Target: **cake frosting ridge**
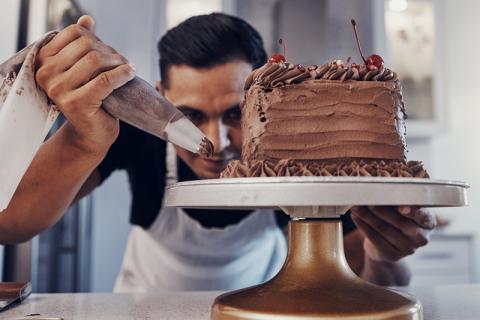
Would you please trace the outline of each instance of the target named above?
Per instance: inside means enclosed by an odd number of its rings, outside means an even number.
[[[372,81],[397,81],[398,77],[396,73],[387,68],[369,70],[367,66],[353,64],[349,66],[345,66],[341,60],[335,60],[330,63],[319,66],[316,65],[307,67],[297,64],[292,64],[287,62],[273,63],[268,63],[252,72],[247,79],[245,83],[245,90],[249,89],[251,85],[255,82],[267,87],[276,87],[286,84],[297,83],[306,80],[317,79],[346,81],[347,80]]]
[[[287,176],[353,176],[376,177],[398,177],[421,178],[428,178],[428,174],[420,161],[398,161],[356,160],[355,159],[347,160],[317,161],[302,161],[296,160],[285,159],[277,161],[264,160],[244,161],[238,160],[230,162],[225,170],[222,174],[223,177],[264,177]]]

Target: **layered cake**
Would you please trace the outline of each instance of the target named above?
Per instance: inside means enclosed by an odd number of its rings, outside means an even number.
[[[384,66],[381,58],[376,55],[369,56],[362,65],[336,60],[321,66],[304,67],[286,62],[282,55],[273,55],[268,63],[253,72],[245,82],[246,95],[242,107],[242,126],[243,142],[241,159],[230,162],[221,177],[300,176],[370,176],[427,178],[428,174],[420,161],[406,161],[405,126],[406,113],[402,97],[401,86],[396,73]]]

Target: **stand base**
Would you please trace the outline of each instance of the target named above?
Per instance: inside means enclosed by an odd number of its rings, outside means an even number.
[[[371,284],[357,277],[347,264],[343,251],[343,239],[340,221],[336,219],[290,221],[289,230],[289,253],[282,270],[272,280],[260,285],[221,295],[215,301],[212,307],[211,320],[218,320],[321,320],[325,319],[374,320],[378,319],[399,320],[423,320],[422,305],[415,299],[405,294]]]

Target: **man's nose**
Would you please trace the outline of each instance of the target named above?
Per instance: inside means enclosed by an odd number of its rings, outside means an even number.
[[[209,140],[211,141],[214,147],[214,153],[220,153],[226,148],[230,146],[230,140],[228,137],[228,127],[224,125],[221,120],[213,120],[208,122],[208,127],[203,130]]]

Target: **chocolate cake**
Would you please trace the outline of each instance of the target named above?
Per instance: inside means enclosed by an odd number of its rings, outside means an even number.
[[[383,65],[383,60],[377,54],[364,59],[365,65],[351,64],[336,60],[319,67],[315,66],[305,67],[288,63],[282,56],[277,54],[272,57],[267,64],[252,72],[245,84],[245,99],[242,105],[242,125],[243,143],[241,160],[231,160],[221,177],[298,176],[370,176],[427,178],[428,174],[420,161],[406,161],[405,126],[406,114],[402,97],[401,87],[397,74]]]

